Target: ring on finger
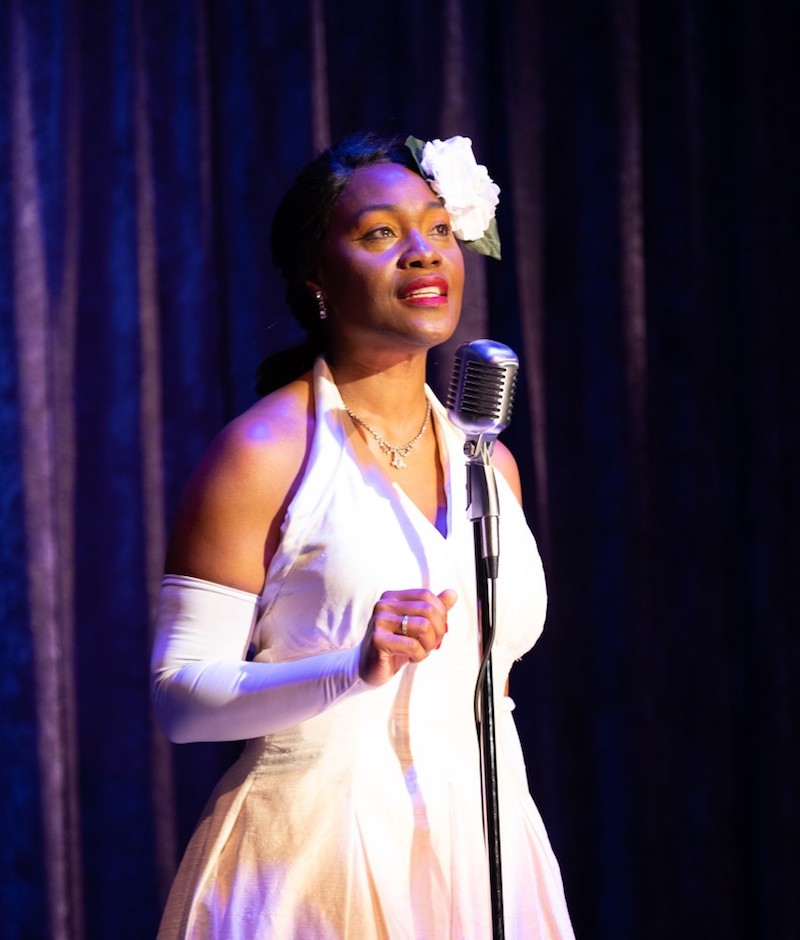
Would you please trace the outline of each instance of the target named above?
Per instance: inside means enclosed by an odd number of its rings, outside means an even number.
[[[403,615],[400,624],[400,633],[404,636],[408,636],[408,623],[409,619],[408,615]]]

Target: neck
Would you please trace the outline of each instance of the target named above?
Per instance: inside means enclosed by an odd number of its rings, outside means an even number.
[[[335,354],[328,356],[327,360],[335,381],[343,398],[353,410],[362,409],[373,417],[384,415],[389,416],[420,412],[425,406],[426,355],[422,354],[399,356],[395,354],[394,358]]]

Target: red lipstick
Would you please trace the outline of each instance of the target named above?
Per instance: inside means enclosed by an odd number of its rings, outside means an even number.
[[[448,293],[448,282],[440,276],[421,276],[413,280],[404,286],[400,292],[401,299],[412,303],[426,305],[437,305],[446,302]]]

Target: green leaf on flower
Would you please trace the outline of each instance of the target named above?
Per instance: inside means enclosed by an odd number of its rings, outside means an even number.
[[[464,241],[463,244],[468,249],[495,259],[501,261],[501,249],[499,235],[496,218],[492,218],[487,229],[481,238],[471,241]]]
[[[422,153],[424,148],[425,142],[412,136],[408,136],[405,142],[405,145],[411,153],[422,175],[424,176],[421,165],[422,157]]]

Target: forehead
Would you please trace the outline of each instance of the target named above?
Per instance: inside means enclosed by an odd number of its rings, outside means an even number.
[[[401,165],[392,163],[380,163],[356,169],[345,185],[336,206],[335,214],[343,221],[351,220],[373,207],[409,207],[420,208],[441,206],[441,201],[422,177]]]

